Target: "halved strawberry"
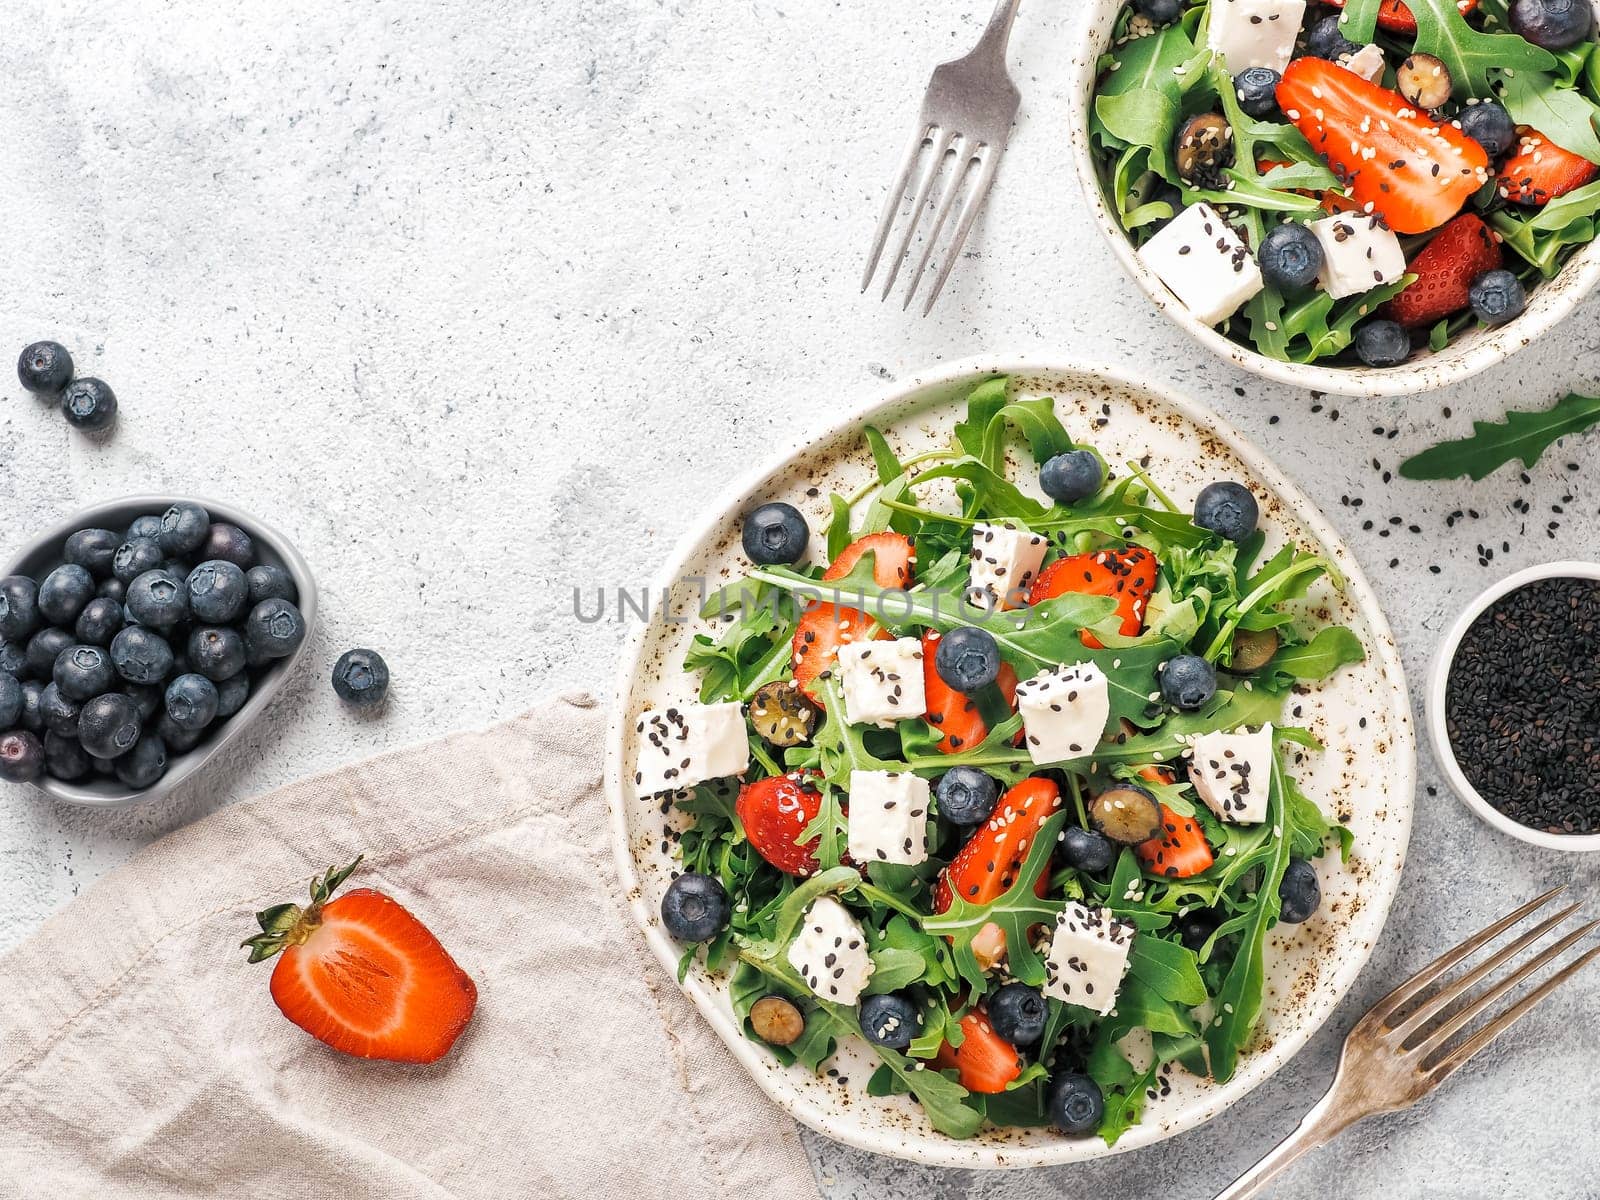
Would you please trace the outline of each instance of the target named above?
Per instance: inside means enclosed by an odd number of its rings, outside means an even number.
[[[839,645],[859,640],[886,639],[892,636],[859,610],[821,600],[808,606],[801,616],[792,643],[793,670],[797,684],[812,702],[822,702],[814,686],[817,679],[834,665]],[[897,533],[888,532],[863,536],[844,548],[823,574],[823,581],[834,581],[845,577],[869,549],[874,554],[873,575],[878,586],[885,588],[908,588],[913,577],[914,549],[909,539]]]
[[[734,807],[750,844],[765,861],[785,873],[803,877],[814,873],[819,865],[816,855],[818,839],[799,845],[798,840],[807,824],[817,816],[821,805],[821,795],[806,785],[800,773],[792,772],[784,775],[768,777],[742,786]]]
[[[1487,178],[1488,158],[1482,146],[1451,125],[1436,123],[1410,105],[1400,94],[1371,83],[1334,63],[1310,57],[1290,61],[1276,90],[1279,107],[1326,160],[1358,206],[1379,216],[1397,234],[1421,233],[1438,227],[1455,214]]]
[[[950,687],[937,672],[935,661],[939,632],[926,630],[922,637],[925,694],[927,706],[926,720],[940,732],[939,750],[943,753],[954,754],[979,744],[988,734],[988,728],[975,699]],[[996,683],[1007,705],[1014,706],[1014,695],[1018,680],[1014,669],[1008,664],[1002,663]]]
[[[878,586],[884,588],[906,588],[911,583],[915,558],[913,544],[903,535],[891,531],[863,536],[846,546],[823,573],[822,579],[826,581],[836,580],[848,575],[865,553],[871,550],[874,554],[873,577]]]
[[[1197,821],[1181,816],[1165,805],[1161,805],[1163,834],[1136,846],[1136,853],[1148,869],[1167,878],[1185,878],[1201,873],[1214,864],[1214,855]]]
[[[1487,225],[1474,213],[1462,213],[1448,222],[1421,250],[1406,269],[1419,277],[1382,307],[1380,314],[1409,327],[1429,325],[1468,307],[1470,284],[1477,276],[1502,264],[1501,243]]]
[[[1124,548],[1108,549],[1058,559],[1042,571],[1030,590],[1029,603],[1034,604],[1069,593],[1111,596],[1117,600],[1116,612],[1120,619],[1120,633],[1129,636],[1137,635],[1142,628],[1146,609],[1157,582],[1159,563],[1150,551],[1139,545]],[[1080,635],[1087,648],[1101,648],[1101,644],[1092,634],[1085,631]]]
[[[1600,166],[1562,148],[1534,129],[1524,127],[1519,130],[1518,147],[1501,169],[1496,183],[1501,196],[1514,203],[1539,206],[1591,182],[1600,174]]]
[[[1403,36],[1412,36],[1416,34],[1418,27],[1414,16],[1402,0],[1381,0],[1377,18],[1377,25],[1386,31]],[[1478,0],[1457,0],[1458,10],[1464,17],[1478,8]],[[1325,0],[1330,6],[1342,9],[1346,0]]]
[[[308,907],[285,903],[256,914],[263,933],[245,940],[253,963],[279,954],[270,982],[271,995],[284,1017],[339,1052],[365,1058],[431,1064],[448,1052],[475,1012],[477,988],[428,929],[399,903],[374,889],[357,889],[335,899],[329,898],[359,864],[360,858],[343,869],[332,869],[312,883]]]
[[[1024,1066],[1016,1048],[994,1031],[983,1009],[974,1009],[959,1021],[963,1036],[962,1044],[955,1048],[947,1042],[942,1044],[933,1061],[938,1069],[957,1069],[959,1081],[968,1091],[986,1094],[997,1094],[1005,1091],[1007,1086],[1021,1075]]]

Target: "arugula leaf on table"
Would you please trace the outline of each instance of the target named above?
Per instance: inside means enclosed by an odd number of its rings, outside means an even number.
[[[1600,420],[1600,398],[1569,393],[1548,409],[1534,412],[1508,411],[1503,422],[1474,421],[1474,433],[1469,437],[1440,443],[1400,463],[1399,474],[1411,480],[1442,480],[1467,475],[1476,482],[1516,458],[1531,469],[1555,439],[1586,430]]]
[[[1516,124],[1531,126],[1557,145],[1592,162],[1600,163],[1600,138],[1596,137],[1594,121],[1600,109],[1579,91],[1569,86],[1561,86],[1551,74],[1535,71],[1514,71],[1505,73],[1501,89],[1501,101]]]

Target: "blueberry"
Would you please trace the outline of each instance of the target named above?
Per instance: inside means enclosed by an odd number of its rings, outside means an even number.
[[[62,694],[58,686],[53,682],[46,685],[40,694],[39,707],[41,718],[46,729],[67,736],[77,736],[80,713],[80,706]]]
[[[0,674],[0,731],[18,727],[24,706],[23,685],[11,674]]]
[[[298,590],[289,571],[275,564],[261,564],[249,569],[246,574],[249,596],[249,604],[253,607],[268,599],[281,599],[297,604],[299,599]]]
[[[17,371],[20,382],[26,390],[36,395],[55,396],[73,379],[74,366],[70,354],[64,346],[52,341],[41,341],[27,345],[19,357]]]
[[[1111,840],[1100,832],[1076,826],[1069,826],[1063,830],[1061,842],[1063,857],[1068,865],[1079,871],[1092,874],[1103,872],[1111,868],[1117,857],[1117,848]]]
[[[142,735],[142,725],[135,702],[121,693],[109,693],[93,698],[84,704],[79,721],[79,736],[84,748],[89,754],[106,759],[114,759],[131,750]]]
[[[38,778],[44,769],[44,748],[38,737],[30,731],[17,730],[0,736],[0,780],[17,783],[30,782]]]
[[[864,1037],[870,1042],[893,1049],[906,1049],[921,1030],[921,1016],[915,1003],[904,994],[889,993],[864,996],[859,1005],[859,1022]]]
[[[66,698],[80,703],[109,690],[115,684],[116,676],[108,651],[100,647],[91,645],[75,645],[62,652],[53,667],[52,678],[55,685]]]
[[[62,393],[61,400],[63,414],[70,425],[86,431],[97,432],[107,430],[116,421],[118,406],[117,400],[111,388],[101,380],[86,377],[73,380]]]
[[[686,872],[675,879],[669,886],[661,901],[661,914],[663,925],[672,937],[682,942],[704,942],[716,937],[728,924],[731,912],[729,897],[720,881],[711,876],[694,872]]]
[[[67,538],[64,548],[65,562],[86,568],[95,579],[103,579],[112,575],[114,555],[122,540],[121,536],[110,530],[98,528],[90,528],[76,531]]]
[[[365,649],[353,649],[342,654],[334,668],[332,677],[334,690],[342,701],[358,707],[373,707],[381,704],[386,697],[390,679],[389,671],[382,657],[377,652]]]
[[[1512,30],[1530,43],[1548,50],[1559,51],[1573,46],[1587,38],[1593,23],[1593,14],[1588,0],[1513,0],[1509,15]]]
[[[194,502],[180,501],[170,506],[160,517],[160,533],[158,539],[160,547],[165,554],[174,556],[193,555],[207,539],[211,523],[210,516],[206,509]]]
[[[0,674],[8,674],[20,680],[26,680],[31,673],[28,667],[26,644],[19,641],[0,641]]]
[[[74,637],[66,630],[53,627],[47,627],[36,632],[26,645],[26,667],[28,675],[46,682],[52,678],[55,662],[62,652],[76,644]]]
[[[998,646],[992,634],[980,628],[963,626],[948,631],[939,638],[935,655],[935,671],[947,685],[959,692],[971,694],[994,683],[998,676],[1001,664]]]
[[[115,771],[117,777],[127,788],[142,789],[152,786],[167,772],[167,748],[162,738],[154,734],[144,734],[131,750],[116,760]]]
[[[212,624],[226,624],[234,621],[244,612],[248,597],[248,589],[243,570],[235,564],[221,560],[204,561],[189,574],[187,580],[188,606],[196,619]]]
[[[745,518],[742,531],[742,543],[746,554],[754,563],[766,565],[795,563],[805,553],[809,539],[809,529],[803,516],[794,506],[781,502],[773,502],[759,506]]]
[[[156,570],[161,566],[164,556],[158,543],[153,538],[141,537],[129,537],[116,551],[113,560],[113,571],[116,578],[126,584],[148,571]]]
[[[1222,916],[1215,909],[1197,908],[1184,913],[1176,919],[1175,927],[1184,946],[1198,953],[1221,924]]]
[[[41,700],[45,685],[37,680],[22,681],[22,709],[16,724],[20,728],[37,733],[44,731],[45,725],[41,709]]]
[[[1040,487],[1048,497],[1060,504],[1073,504],[1092,496],[1098,491],[1104,480],[1104,468],[1098,457],[1087,449],[1077,449],[1053,456],[1041,468],[1039,474]]]
[[[998,1035],[1015,1046],[1027,1046],[1037,1042],[1044,1032],[1048,1009],[1040,990],[1020,982],[1011,982],[1000,987],[988,999],[986,1007],[990,1024]]]
[[[0,578],[0,639],[11,641],[22,641],[32,635],[38,627],[40,619],[37,604],[38,586],[32,579],[18,575]]]
[[[43,740],[46,773],[56,779],[71,782],[91,774],[93,767],[91,760],[78,738],[49,732]]]
[[[164,711],[158,714],[154,728],[155,735],[161,739],[169,755],[184,754],[191,750],[203,740],[206,735],[206,729],[188,730],[178,727]]]
[[[84,607],[95,596],[96,586],[92,577],[83,567],[72,564],[63,564],[49,573],[38,588],[38,610],[42,617],[56,625],[69,626],[73,624]]]
[[[205,728],[215,718],[219,704],[219,694],[216,685],[202,675],[191,673],[176,677],[167,687],[164,696],[164,709],[171,722],[182,729],[193,731]]]
[[[1216,669],[1205,659],[1194,654],[1182,654],[1171,658],[1159,672],[1159,682],[1163,700],[1183,712],[1194,712],[1204,707],[1214,697],[1217,687]]]
[[[181,578],[162,568],[141,573],[128,585],[126,605],[130,617],[139,624],[158,629],[170,629],[189,618],[191,609],[191,594]]]
[[[1178,20],[1182,10],[1182,0],[1134,0],[1134,6],[1137,12],[1157,26],[1170,25]]]
[[[115,775],[116,765],[116,760],[97,757],[93,755],[87,755],[92,771],[97,774],[110,777]]]
[[[1320,885],[1312,864],[1306,859],[1291,859],[1286,868],[1279,887],[1280,909],[1280,920],[1285,923],[1296,924],[1304,922],[1318,909],[1321,899]]]
[[[1239,106],[1246,115],[1257,118],[1268,118],[1277,111],[1275,90],[1281,79],[1280,73],[1266,66],[1251,66],[1233,76],[1233,85]]]
[[[1360,47],[1343,36],[1339,26],[1340,16],[1336,12],[1319,20],[1312,28],[1306,39],[1306,51],[1309,56],[1336,62],[1342,56],[1357,53]]]
[[[99,582],[96,596],[113,600],[120,604],[125,602],[127,586],[123,581],[112,576]]]
[[[132,700],[142,720],[147,721],[152,720],[163,707],[164,693],[161,686],[125,683],[120,690]]]
[[[256,551],[254,541],[244,530],[230,523],[217,522],[210,525],[206,538],[195,555],[201,560],[217,560],[229,562],[244,570],[250,569],[256,563]]]
[[[74,631],[79,642],[90,645],[106,647],[125,624],[122,605],[111,599],[98,597],[89,601],[78,618]]]
[[[974,767],[956,766],[947,771],[940,780],[936,789],[940,815],[953,824],[967,826],[978,825],[989,818],[998,800],[999,786],[995,779]]]
[[[1368,366],[1383,368],[1397,365],[1408,359],[1412,348],[1410,336],[1403,326],[1393,320],[1373,319],[1362,324],[1355,330],[1354,345],[1358,357]]]
[[[124,541],[130,541],[139,538],[147,538],[159,542],[162,526],[162,519],[160,515],[154,514],[148,514],[135,518],[124,534]]]
[[[1275,225],[1264,238],[1258,252],[1258,263],[1264,279],[1281,292],[1290,293],[1301,291],[1315,284],[1324,261],[1324,253],[1318,240],[1308,227],[1295,221]]]
[[[1047,1110],[1052,1124],[1061,1132],[1072,1135],[1082,1135],[1094,1132],[1099,1128],[1104,1114],[1104,1098],[1099,1085],[1088,1075],[1076,1072],[1059,1074],[1052,1079],[1048,1091]]]
[[[1482,322],[1490,326],[1501,326],[1521,315],[1525,308],[1526,296],[1523,286],[1514,274],[1502,267],[1479,274],[1469,286],[1469,301],[1474,312]]]
[[[1466,107],[1458,115],[1457,120],[1462,132],[1479,143],[1492,161],[1498,159],[1510,151],[1517,141],[1515,124],[1504,107],[1493,101],[1484,100]]]
[[[1229,480],[1208,485],[1200,492],[1195,505],[1194,521],[1196,525],[1216,533],[1225,539],[1238,542],[1248,537],[1255,531],[1259,517],[1258,505],[1253,495],[1242,485]]]
[[[119,632],[112,641],[110,648],[111,659],[116,672],[128,683],[142,685],[160,685],[175,668],[173,651],[168,641],[154,630],[139,626],[130,626]]]
[[[246,650],[242,636],[234,629],[202,626],[192,630],[187,645],[187,655],[193,670],[214,682],[219,682],[239,673],[246,666]]]
[[[305,623],[298,608],[287,600],[269,599],[252,608],[245,625],[246,644],[252,651],[271,659],[285,658],[294,653],[303,641],[306,633]]]
[[[242,709],[249,697],[251,689],[250,679],[247,673],[242,672],[217,684],[218,697],[217,719],[224,719],[232,716]]]

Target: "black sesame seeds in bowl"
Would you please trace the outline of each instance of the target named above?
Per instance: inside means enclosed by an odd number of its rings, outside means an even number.
[[[1427,721],[1435,755],[1458,798],[1492,827],[1545,849],[1600,851],[1600,657],[1600,563],[1560,561],[1519,571],[1483,592],[1459,616],[1442,641],[1432,666],[1427,695]]]
[[[0,569],[0,672],[26,689],[43,687],[40,701],[11,713],[0,677],[0,781],[31,784],[54,799],[92,807],[118,807],[163,797],[208,763],[274,702],[302,655],[316,623],[317,587],[306,563],[281,533],[228,505],[185,497],[139,496],[106,502],[74,514],[31,540]],[[251,645],[250,620],[258,604],[288,592],[298,626],[267,647]],[[105,691],[101,657],[114,677]]]

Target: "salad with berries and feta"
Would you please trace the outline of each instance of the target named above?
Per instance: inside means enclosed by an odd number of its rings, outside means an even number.
[[[1263,1009],[1269,930],[1313,917],[1322,897],[1316,860],[1349,853],[1350,836],[1300,790],[1293,768],[1321,748],[1285,698],[1365,657],[1359,637],[1300,602],[1319,578],[1341,584],[1331,562],[1288,543],[1268,554],[1256,496],[1235,480],[1211,482],[1185,512],[1139,462],[1116,466],[1069,436],[1048,397],[1009,398],[1003,376],[974,387],[947,446],[901,460],[878,429],[864,431],[876,481],[852,495],[834,495],[819,537],[795,507],[776,498],[743,515],[744,573],[708,599],[682,666],[699,677],[698,702],[655,707],[636,716],[633,789],[684,815],[672,834],[680,864],[660,903],[661,927],[682,945],[681,973],[702,953],[708,970],[724,973],[742,1030],[783,1062],[819,1072],[845,1041],[864,1038],[876,1060],[871,1095],[910,1094],[938,1132],[966,1139],[985,1126],[1038,1126],[1115,1143],[1177,1070],[1224,1083],[1234,1074]],[[1017,485],[1012,462],[1028,454],[1039,488]]]
[[[1088,129],[1103,195],[1145,265],[1194,317],[1271,359],[1387,368],[1444,348],[1467,329],[1502,326],[1523,313],[1530,293],[1594,238],[1600,215],[1600,72],[1589,0],[1277,0],[1133,0],[1118,17],[1096,81]]]

